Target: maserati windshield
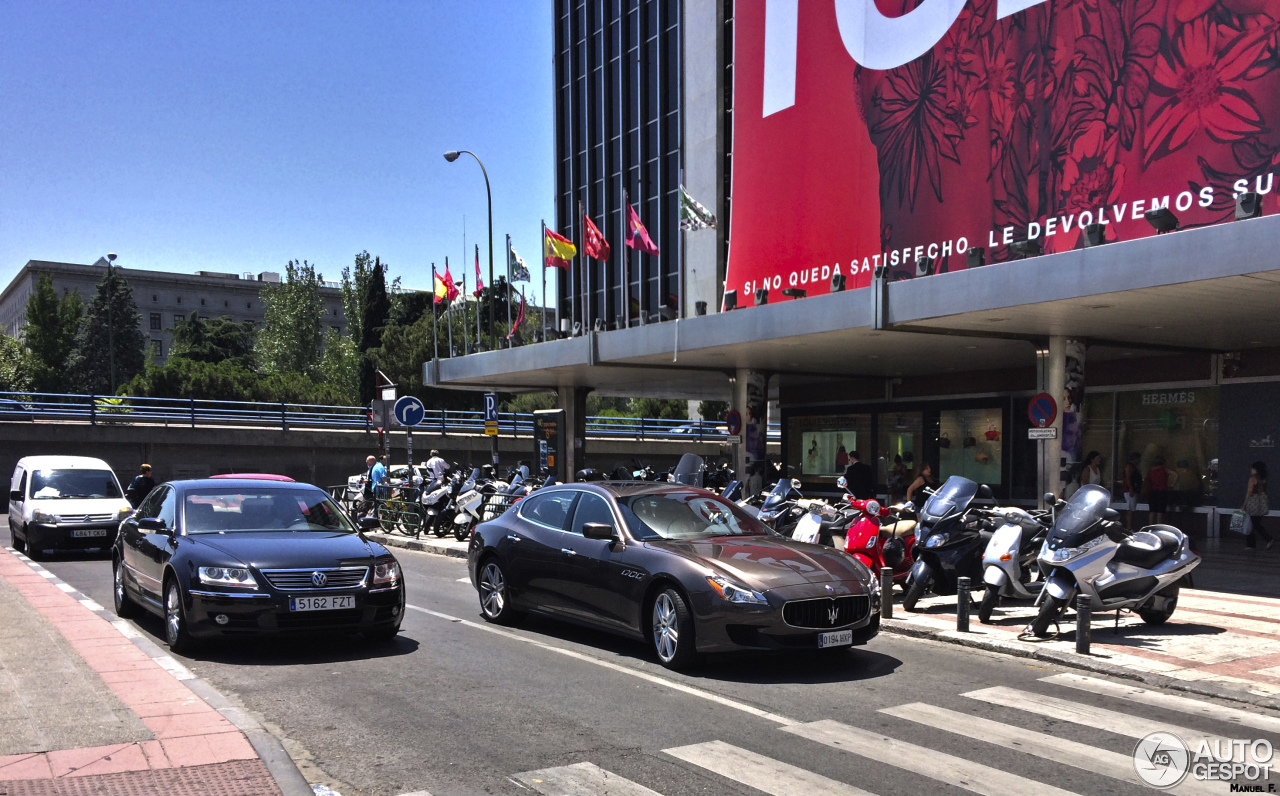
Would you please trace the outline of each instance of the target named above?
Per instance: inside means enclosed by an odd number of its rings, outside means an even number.
[[[731,503],[701,490],[687,490],[620,498],[618,503],[624,517],[635,535],[642,539],[688,540],[724,536],[766,536],[769,532],[766,527]]]
[[[327,495],[317,490],[255,488],[250,490],[230,488],[226,489],[213,488],[186,492],[184,504],[185,531],[190,534],[275,531],[303,531],[354,532],[354,527]]]

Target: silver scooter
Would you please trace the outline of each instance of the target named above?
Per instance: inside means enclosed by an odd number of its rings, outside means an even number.
[[[1047,512],[1030,512],[1018,507],[995,507],[989,512],[999,523],[983,553],[983,576],[985,591],[978,613],[980,622],[989,624],[993,611],[1002,598],[1032,600],[1039,594],[1044,584],[1043,578],[1032,582],[1031,577],[1039,570],[1036,559],[1051,523]]]
[[[1044,498],[1055,505],[1056,518],[1037,559],[1049,573],[1046,584],[1038,600],[1039,612],[1030,629],[1038,637],[1048,636],[1048,629],[1079,592],[1090,597],[1093,611],[1133,610],[1149,625],[1164,624],[1176,609],[1180,582],[1202,561],[1191,549],[1186,536],[1177,528],[1166,525],[1151,525],[1134,534],[1118,523],[1119,513],[1110,507],[1111,494],[1101,486],[1087,485],[1078,490],[1067,504],[1056,503],[1050,493]]]

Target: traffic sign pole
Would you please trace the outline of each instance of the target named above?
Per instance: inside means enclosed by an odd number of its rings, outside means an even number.
[[[499,463],[498,422],[498,405],[497,394],[487,393],[484,397],[485,434],[491,438],[491,457],[493,465],[497,467]]]

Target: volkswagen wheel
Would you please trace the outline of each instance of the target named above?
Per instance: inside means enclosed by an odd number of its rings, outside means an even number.
[[[189,634],[180,588],[175,578],[171,579],[167,585],[165,603],[165,619],[166,641],[172,652],[179,653],[189,650],[192,645],[192,640]]]

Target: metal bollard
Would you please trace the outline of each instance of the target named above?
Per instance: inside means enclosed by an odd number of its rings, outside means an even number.
[[[880,615],[882,619],[893,619],[892,597],[893,585],[893,568],[885,566],[880,569],[880,590],[881,594]]]
[[[1087,595],[1081,594],[1076,597],[1076,653],[1089,656],[1091,641],[1091,598]]]
[[[969,632],[970,599],[970,579],[967,575],[957,578],[957,632]]]

